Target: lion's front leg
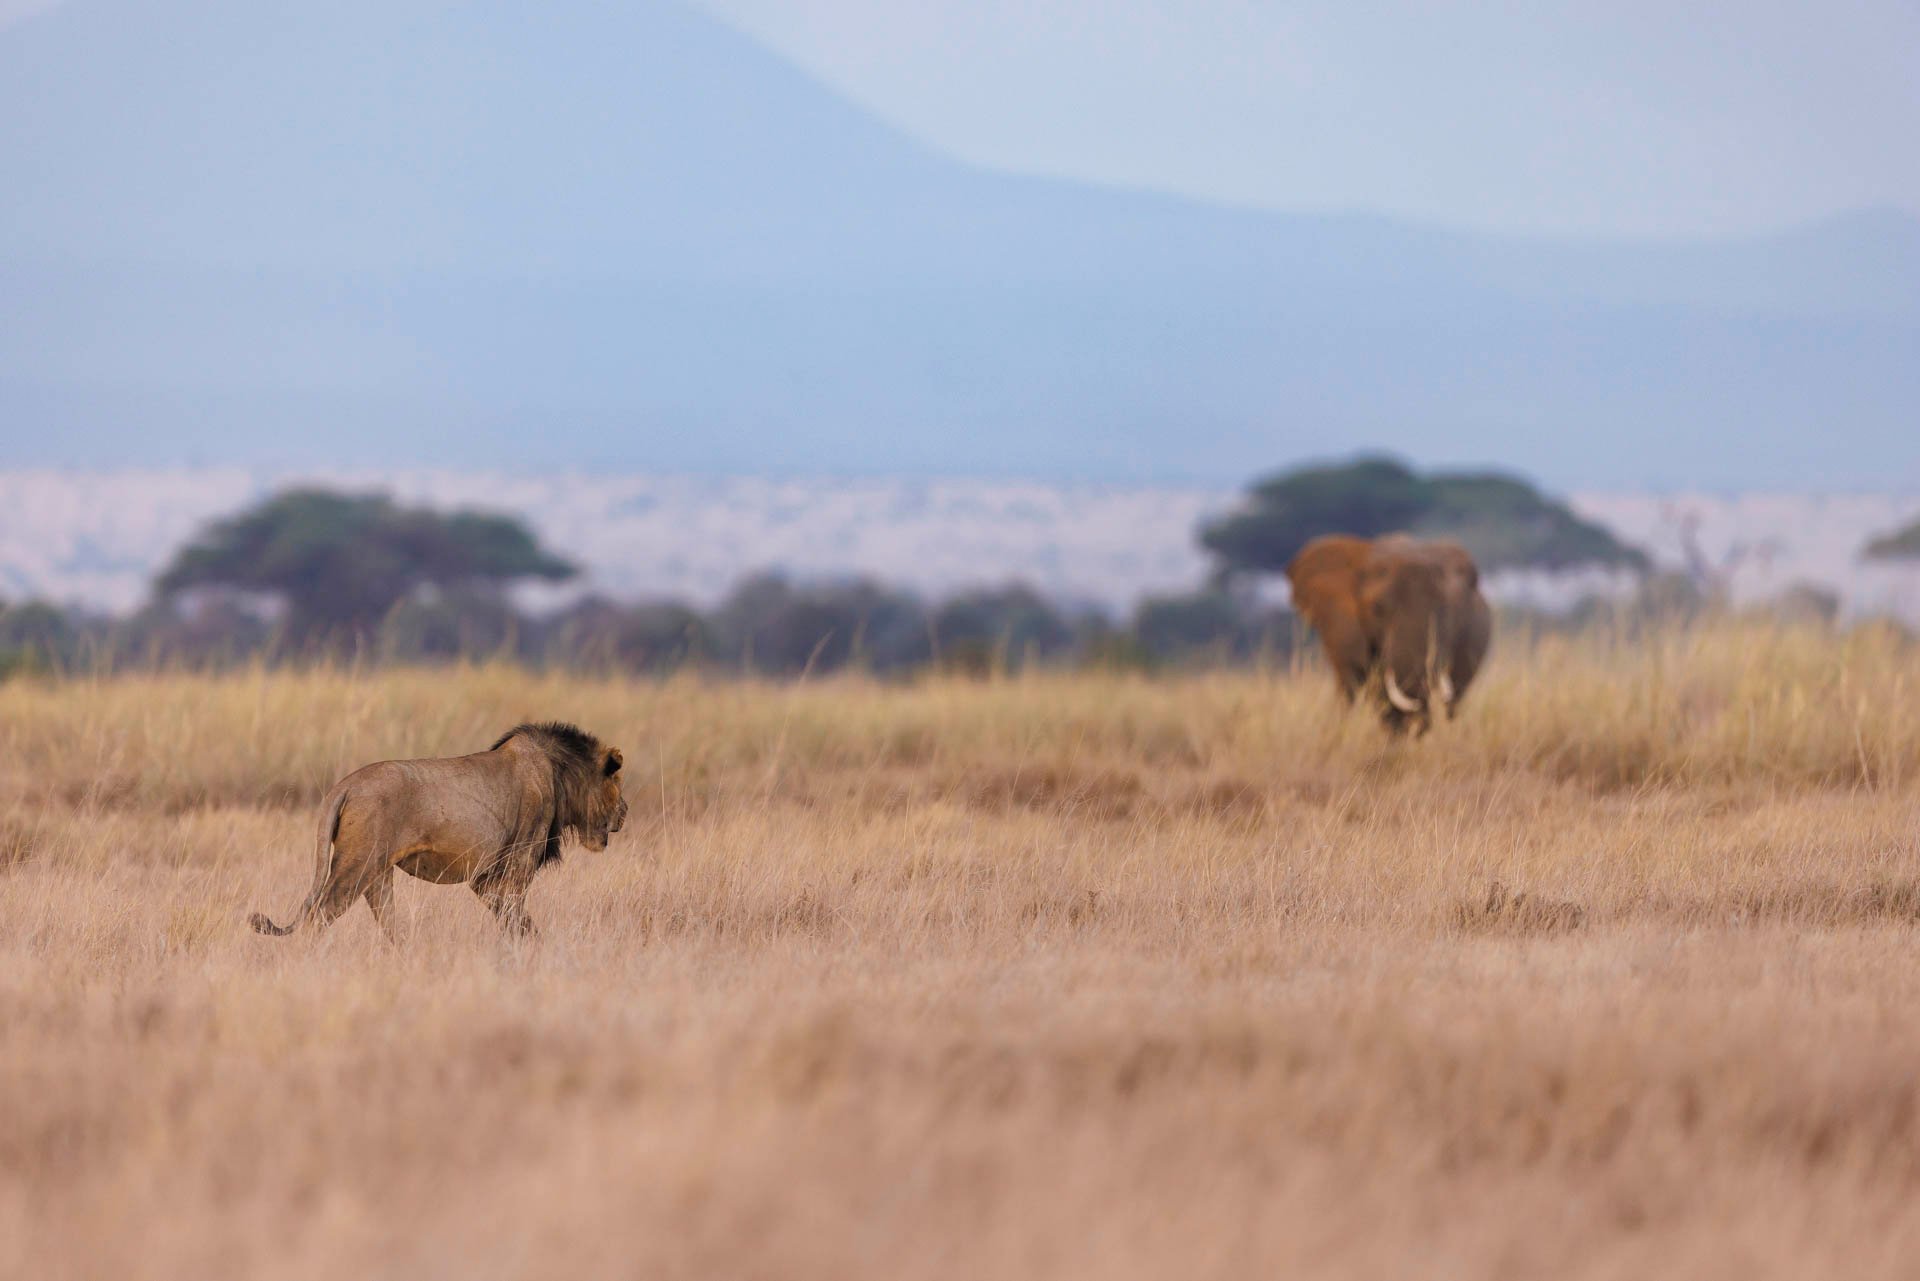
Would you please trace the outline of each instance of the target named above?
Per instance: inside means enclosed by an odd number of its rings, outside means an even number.
[[[557,847],[559,836],[550,811],[528,816],[506,842],[495,860],[474,875],[470,885],[509,934],[523,938],[536,935],[538,931],[527,912],[526,900],[533,879],[547,852]]]
[[[513,869],[475,877],[472,888],[507,933],[519,937],[529,937],[537,934],[537,929],[527,912],[526,901],[531,881],[531,874],[517,874]]]

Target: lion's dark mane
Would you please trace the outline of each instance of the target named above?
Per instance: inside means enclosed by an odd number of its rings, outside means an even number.
[[[497,750],[519,735],[536,742],[554,765],[556,806],[554,822],[538,861],[538,867],[560,859],[560,836],[567,827],[578,828],[586,821],[589,797],[601,778],[603,746],[597,738],[572,724],[561,722],[540,722],[518,724],[499,738],[489,750]]]
[[[586,764],[589,769],[598,768],[599,740],[572,723],[556,722],[532,722],[519,724],[502,735],[488,750],[497,750],[517,735],[526,735],[540,739],[551,755],[567,754]]]

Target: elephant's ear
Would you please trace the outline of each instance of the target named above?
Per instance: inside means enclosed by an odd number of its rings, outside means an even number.
[[[1376,547],[1373,554],[1357,571],[1355,597],[1359,615],[1369,634],[1377,639],[1384,632],[1390,610],[1390,599],[1397,581],[1408,570],[1410,553],[1403,540],[1401,545]]]
[[[1358,613],[1361,577],[1371,557],[1372,546],[1369,540],[1342,535],[1328,535],[1311,540],[1291,561],[1286,569],[1294,610],[1315,627],[1324,631],[1333,617],[1352,618]]]

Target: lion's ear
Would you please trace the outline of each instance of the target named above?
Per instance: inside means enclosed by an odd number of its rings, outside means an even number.
[[[616,775],[623,765],[623,758],[621,752],[616,748],[612,748],[608,750],[604,765],[604,775],[610,777]]]

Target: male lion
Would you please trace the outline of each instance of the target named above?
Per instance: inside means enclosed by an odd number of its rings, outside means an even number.
[[[288,927],[277,926],[262,913],[251,914],[250,925],[261,933],[284,937],[309,918],[323,928],[364,895],[379,925],[392,937],[393,868],[441,884],[468,882],[505,928],[523,935],[534,932],[524,904],[535,871],[560,857],[561,837],[571,830],[588,850],[602,851],[629,814],[620,786],[621,753],[571,724],[545,723],[517,725],[485,752],[458,757],[381,762],[361,768],[337,783],[325,797],[316,845],[316,872],[312,889]]]

